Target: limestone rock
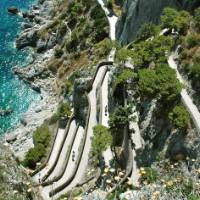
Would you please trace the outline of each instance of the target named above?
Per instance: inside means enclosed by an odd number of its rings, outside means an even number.
[[[21,34],[19,38],[17,38],[16,43],[16,47],[19,49],[21,49],[28,46],[35,47],[38,39],[37,33],[38,32],[34,30],[30,30],[26,32],[25,31],[22,35]]]
[[[18,8],[17,8],[13,6],[8,8],[7,7],[7,11],[12,14],[16,14],[15,15],[19,13],[19,12]]]

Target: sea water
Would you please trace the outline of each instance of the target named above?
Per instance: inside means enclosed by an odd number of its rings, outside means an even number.
[[[5,109],[9,108],[13,110],[12,114],[5,116],[0,116],[0,136],[16,126],[33,101],[34,101],[39,99],[39,95],[28,87],[23,81],[19,80],[17,76],[12,73],[12,67],[17,66],[23,67],[27,64],[30,58],[30,53],[27,49],[25,50],[17,50],[15,47],[15,42],[17,35],[20,31],[23,20],[22,17],[10,14],[7,12],[7,8],[11,6],[15,6],[21,10],[25,10],[29,9],[32,4],[35,3],[35,0],[0,0],[0,109]]]

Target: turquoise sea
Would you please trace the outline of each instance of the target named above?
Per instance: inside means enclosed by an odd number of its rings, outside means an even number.
[[[15,49],[15,41],[17,34],[20,30],[23,20],[21,17],[15,16],[7,13],[7,8],[10,6],[15,6],[23,10],[29,9],[29,8],[36,0],[0,0],[0,109],[4,109],[8,107],[13,109],[13,113],[5,117],[0,116],[0,135],[4,134],[7,131],[17,125],[24,112],[26,112],[31,103],[39,98],[38,94],[32,90],[14,75],[13,74],[11,69],[15,66],[19,66],[23,67],[28,62],[30,55],[28,50],[21,50],[19,51]]]

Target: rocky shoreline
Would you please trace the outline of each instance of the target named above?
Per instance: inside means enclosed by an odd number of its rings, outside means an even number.
[[[32,135],[33,131],[43,123],[46,119],[50,118],[57,108],[60,98],[57,91],[58,86],[56,76],[46,68],[46,64],[53,55],[53,49],[56,44],[56,42],[52,39],[45,48],[43,43],[39,40],[37,36],[37,31],[47,23],[51,18],[53,11],[53,2],[50,0],[44,1],[39,1],[37,7],[35,4],[32,8],[30,12],[22,13],[22,15],[17,17],[22,17],[26,18],[21,32],[16,41],[16,47],[19,49],[26,47],[30,47],[34,48],[33,59],[26,67],[13,67],[13,73],[17,74],[19,78],[29,85],[33,90],[37,91],[40,95],[41,100],[36,100],[29,108],[27,112],[24,114],[22,119],[18,126],[11,131],[5,134],[3,140],[9,145],[11,149],[14,153],[19,159],[23,159],[24,155],[33,146]]]

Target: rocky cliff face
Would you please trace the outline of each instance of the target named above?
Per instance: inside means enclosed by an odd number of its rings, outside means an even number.
[[[9,199],[10,200],[23,200],[39,200],[43,199],[38,195],[38,192],[36,188],[34,188],[33,184],[30,179],[21,166],[17,165],[19,164],[8,147],[6,147],[0,140],[0,178],[1,182],[0,187],[0,199],[3,200]]]
[[[119,21],[117,31],[117,36],[120,41],[125,44],[126,44],[134,40],[138,31],[142,24],[150,22],[158,24],[157,23],[159,22],[161,13],[165,7],[171,7],[179,9],[185,9],[190,10],[199,5],[200,3],[198,0],[126,0],[123,7],[123,12],[120,20]]]

